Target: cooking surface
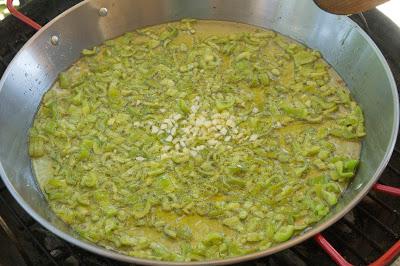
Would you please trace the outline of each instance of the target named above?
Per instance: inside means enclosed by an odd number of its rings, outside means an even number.
[[[7,235],[5,230],[0,229],[0,251],[8,256],[0,256],[0,265],[126,265],[84,251],[65,242],[43,228],[21,209],[1,182],[0,187],[0,226],[9,228],[11,232]],[[356,265],[366,264],[373,261],[381,255],[399,239],[400,229],[399,217],[400,203],[398,199],[381,193],[371,192],[354,210],[333,226],[326,230],[323,234],[347,260]],[[400,45],[400,29],[377,11],[366,12],[365,17],[369,27],[369,33],[383,52],[391,67],[398,86],[400,86],[400,55],[397,50]],[[311,239],[295,247],[262,259],[240,265],[334,265],[327,254]],[[1,74],[18,50],[34,32],[11,16],[0,23],[0,68]],[[37,0],[24,6],[22,10],[42,24],[78,1],[53,1]],[[400,186],[398,178],[400,171],[400,145],[397,144],[391,160],[379,182],[387,185]],[[352,16],[353,19],[365,26],[362,19],[358,16]],[[9,241],[9,235],[17,241]]]

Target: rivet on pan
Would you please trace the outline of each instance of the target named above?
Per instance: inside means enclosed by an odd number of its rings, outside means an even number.
[[[100,8],[99,10],[99,14],[102,18],[103,17],[107,16],[108,12],[107,8],[103,7],[104,8]]]
[[[53,45],[58,45],[59,44],[59,40],[58,36],[52,35],[50,40]]]

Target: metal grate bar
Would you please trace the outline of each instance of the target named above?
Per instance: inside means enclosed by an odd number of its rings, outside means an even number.
[[[276,254],[272,254],[272,255],[268,257],[268,261],[270,262],[269,264],[273,265],[277,263],[279,263],[280,260]],[[271,262],[272,260],[272,264]]]
[[[365,214],[369,218],[381,227],[388,233],[391,234],[393,238],[398,239],[399,237],[397,233],[396,233],[386,225],[384,224],[380,221],[374,216],[371,214],[361,206],[359,205],[358,204],[355,208],[359,210]]]
[[[397,217],[399,218],[400,217],[400,213],[395,209],[391,207],[381,200],[371,193],[370,192],[367,196],[377,203],[385,209],[393,214]]]
[[[371,238],[365,233],[361,230],[354,224],[349,221],[345,216],[341,221],[347,226],[351,229],[355,231],[365,239],[376,249],[381,253],[382,253],[386,250],[380,246],[376,241]]]
[[[29,266],[33,265],[33,264],[29,257],[23,248],[22,249],[21,243],[20,243],[15,235],[8,226],[4,219],[0,216],[0,226],[15,246],[20,253],[22,257],[24,262]]]
[[[395,174],[400,175],[400,170],[399,170],[394,167],[393,167],[389,162],[388,165],[387,165],[390,170],[392,170]]]
[[[352,246],[348,245],[347,241],[344,240],[340,237],[339,237],[337,233],[335,234],[330,232],[330,229],[326,230],[328,231],[324,231],[325,236],[326,234],[329,235],[330,238],[335,240],[340,243],[341,247],[344,247],[346,251],[347,250],[349,251],[356,257],[365,265],[369,264],[368,263],[368,261],[360,255],[358,251],[355,250]],[[341,251],[340,253],[342,253]]]
[[[290,249],[294,252],[292,253],[295,253],[306,265],[310,265],[311,263],[311,261],[299,251],[296,247],[296,246]]]
[[[2,196],[0,196],[0,200],[2,203],[13,215],[19,224],[20,224],[33,240],[36,246],[37,246],[46,254],[47,254],[51,261],[56,265],[58,265],[54,258],[49,254],[47,250],[39,241],[33,234],[29,229],[23,222],[19,216],[17,214],[9,205]]]

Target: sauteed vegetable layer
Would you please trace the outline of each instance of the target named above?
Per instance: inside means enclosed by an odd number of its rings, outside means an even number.
[[[288,240],[324,217],[337,202],[342,192],[355,173],[359,160],[360,140],[365,134],[362,112],[339,77],[321,57],[319,53],[274,32],[238,23],[217,21],[188,20],[141,29],[112,40],[90,50],[83,50],[81,59],[60,75],[56,83],[45,95],[30,131],[29,151],[37,178],[54,212],[85,239],[128,255],[151,259],[174,261],[209,260],[241,255],[258,251]]]

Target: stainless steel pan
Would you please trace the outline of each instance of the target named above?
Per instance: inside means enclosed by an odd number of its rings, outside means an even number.
[[[356,205],[376,181],[389,160],[397,135],[399,114],[398,97],[395,83],[388,66],[381,53],[366,33],[347,17],[328,14],[316,7],[312,1],[306,0],[111,0],[86,0],[65,12],[49,23],[34,35],[20,51],[8,67],[0,83],[0,174],[9,190],[22,207],[34,218],[45,227],[65,240],[92,252],[122,261],[154,265],[167,263],[140,259],[119,254],[95,245],[79,238],[71,229],[56,217],[49,207],[40,190],[32,173],[30,161],[27,151],[27,134],[42,96],[55,80],[59,72],[66,69],[79,58],[81,50],[99,44],[104,41],[140,27],[176,20],[186,17],[236,21],[269,28],[298,40],[313,48],[320,50],[325,58],[339,73],[348,85],[352,94],[364,111],[367,135],[363,142],[360,167],[356,176],[336,207],[321,221],[310,230],[286,242],[263,251],[245,256],[216,261],[207,261],[211,265],[233,263],[265,256],[293,246],[311,237],[334,223]],[[205,262],[194,262],[190,264],[205,264]]]

